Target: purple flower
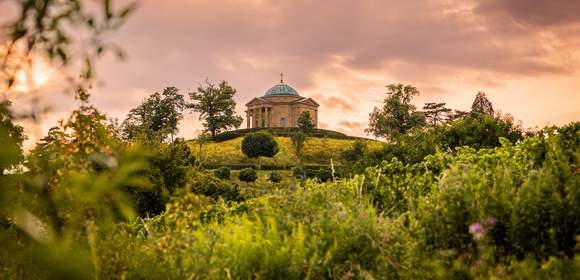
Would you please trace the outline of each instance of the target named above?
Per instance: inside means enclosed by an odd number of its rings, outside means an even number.
[[[478,223],[474,223],[469,226],[469,233],[472,234],[475,240],[482,240],[485,235],[485,229],[482,224]]]

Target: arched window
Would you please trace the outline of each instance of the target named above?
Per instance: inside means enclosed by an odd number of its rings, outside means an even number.
[[[283,116],[280,120],[280,127],[285,127],[286,120]]]

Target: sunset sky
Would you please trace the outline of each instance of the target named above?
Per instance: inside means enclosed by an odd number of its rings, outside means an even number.
[[[486,92],[497,110],[510,113],[527,128],[580,120],[580,1],[491,0],[399,1],[371,0],[303,0],[281,1],[255,0],[163,0],[145,0],[123,27],[110,38],[122,46],[129,56],[122,62],[107,57],[98,64],[98,78],[102,83],[93,91],[92,102],[107,115],[121,119],[147,95],[169,86],[179,87],[184,95],[206,79],[213,81],[227,80],[237,89],[238,112],[243,116],[244,104],[254,97],[262,95],[279,80],[279,73],[284,71],[286,83],[294,87],[302,96],[311,97],[320,103],[319,113],[320,127],[341,131],[354,135],[363,135],[372,108],[379,105],[385,96],[385,85],[392,83],[412,84],[422,92],[414,101],[419,109],[426,102],[446,102],[449,108],[467,110],[478,90]],[[47,85],[37,93],[52,110],[44,119],[43,128],[47,129],[76,106],[74,99]],[[196,115],[186,114],[179,133],[186,138],[195,137],[201,126]]]

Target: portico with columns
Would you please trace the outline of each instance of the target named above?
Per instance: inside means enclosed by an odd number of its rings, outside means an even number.
[[[261,128],[284,127],[298,127],[298,117],[304,112],[308,112],[313,121],[314,126],[317,127],[318,119],[318,110],[319,104],[311,98],[306,98],[299,95],[297,91],[285,83],[281,77],[280,83],[272,87],[262,96],[254,98],[246,104],[246,120],[247,128]]]

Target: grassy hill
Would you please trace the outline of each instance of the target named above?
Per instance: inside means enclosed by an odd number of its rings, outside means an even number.
[[[241,144],[243,137],[239,137],[234,139],[218,142],[211,142],[203,144],[200,157],[200,148],[197,142],[194,140],[189,141],[189,145],[197,158],[202,160],[206,166],[217,166],[226,165],[234,167],[255,164],[255,160],[247,158],[241,151]],[[306,141],[303,153],[303,159],[305,164],[310,165],[324,165],[329,164],[331,157],[336,164],[340,164],[340,155],[342,151],[349,149],[356,140],[352,139],[318,138],[312,137]],[[274,166],[281,169],[290,167],[296,165],[298,161],[293,151],[291,141],[288,137],[278,136],[275,138],[279,145],[281,151],[273,158],[261,158],[261,164],[265,166]],[[366,140],[368,149],[380,149],[382,146],[381,142],[372,140]]]

